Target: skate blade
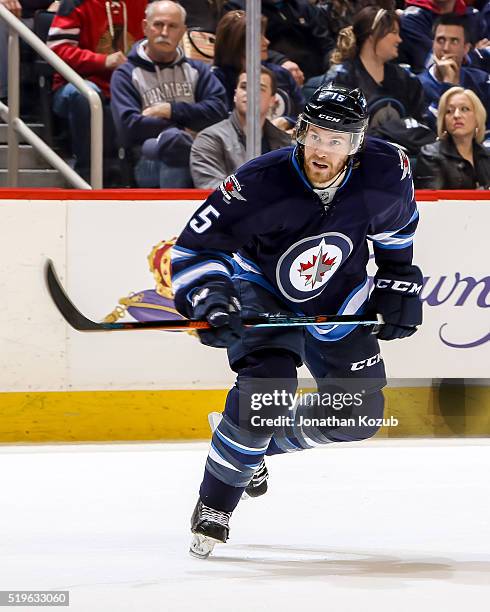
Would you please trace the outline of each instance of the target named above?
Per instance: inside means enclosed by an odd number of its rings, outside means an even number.
[[[197,558],[203,559],[207,559],[213,550],[216,543],[220,543],[220,541],[198,533],[194,533],[190,546],[189,551],[191,555]]]

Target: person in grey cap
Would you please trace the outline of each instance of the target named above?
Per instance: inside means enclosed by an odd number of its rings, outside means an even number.
[[[246,137],[247,85],[247,75],[244,71],[239,76],[234,98],[234,108],[230,117],[202,131],[195,139],[191,149],[191,174],[196,188],[213,189],[217,187],[222,180],[246,162]],[[274,104],[277,89],[275,75],[266,68],[262,66],[260,80],[260,113],[262,140],[262,154],[279,148],[291,145],[291,136],[278,128],[265,117]]]
[[[111,96],[112,112],[121,143],[125,147],[131,149],[136,163],[134,176],[139,187],[152,188],[188,188],[193,186],[189,168],[189,157],[194,133],[224,119],[227,115],[224,89],[207,65],[197,60],[187,59],[178,45],[186,29],[185,22],[186,14],[184,8],[178,3],[168,0],[163,0],[148,4],[143,27],[146,39],[133,46],[126,63],[116,70],[111,81]]]

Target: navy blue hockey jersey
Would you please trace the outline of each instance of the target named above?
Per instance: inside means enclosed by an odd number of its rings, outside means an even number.
[[[381,267],[390,263],[410,264],[412,259],[412,242],[418,218],[408,157],[399,148],[377,139],[369,139],[362,151],[351,163],[345,178],[330,204],[325,206],[302,172],[294,147],[285,148],[266,154],[247,163],[222,183],[197,211],[181,234],[172,250],[172,278],[176,307],[184,316],[190,316],[190,299],[194,290],[207,282],[218,279],[231,285],[236,276],[258,283],[280,298],[290,311],[300,314],[361,314],[370,295],[366,269],[369,257],[368,240],[373,241],[376,264]],[[353,330],[353,326],[308,326],[308,331],[321,340],[337,340]]]

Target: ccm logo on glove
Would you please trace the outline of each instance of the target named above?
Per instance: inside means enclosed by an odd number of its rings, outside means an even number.
[[[418,295],[422,289],[422,285],[420,284],[404,281],[378,278],[375,283],[375,287],[379,289],[390,289],[401,292]]]

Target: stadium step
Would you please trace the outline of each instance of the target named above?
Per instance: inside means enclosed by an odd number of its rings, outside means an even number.
[[[36,188],[63,188],[67,187],[66,182],[57,170],[51,168],[41,155],[38,153],[20,137],[19,156],[19,187]],[[7,164],[8,166],[7,125],[4,123],[0,123],[0,187],[9,187],[8,181]],[[31,123],[27,125],[37,134],[42,137],[42,133],[43,125],[39,123]]]
[[[66,188],[67,186],[65,181],[58,171],[53,169],[19,169],[19,187],[38,188]],[[0,168],[0,187],[8,187],[7,170]]]
[[[0,145],[7,145],[7,124],[0,122]],[[42,137],[43,124],[37,123],[32,124],[27,125],[38,135]],[[23,138],[19,135],[20,142],[23,143],[25,142]]]
[[[49,164],[44,160],[42,156],[38,153],[30,145],[22,144],[19,147],[19,169],[44,169],[49,168]],[[8,162],[8,145],[0,144],[0,168],[7,168]]]

